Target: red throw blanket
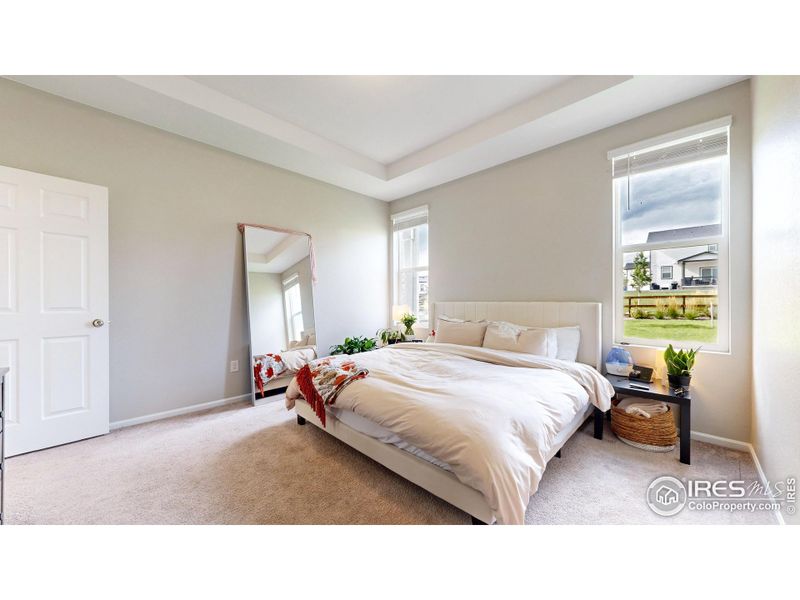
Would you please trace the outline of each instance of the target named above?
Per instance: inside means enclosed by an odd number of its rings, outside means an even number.
[[[296,376],[300,392],[314,411],[324,428],[326,424],[326,415],[325,406],[334,404],[341,391],[352,382],[364,378],[368,375],[368,370],[358,366],[353,359],[348,356],[335,356],[316,360],[302,367],[298,372]]]

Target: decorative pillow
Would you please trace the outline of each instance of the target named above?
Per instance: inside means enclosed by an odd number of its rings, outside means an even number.
[[[307,341],[306,340],[306,345],[313,346],[315,346],[317,342],[316,341],[316,334],[314,333],[309,335]]]
[[[526,328],[520,327],[510,323],[502,322],[496,322],[490,324],[487,328],[483,343],[483,347],[499,350],[505,350],[543,356],[548,356],[548,333],[546,329]]]
[[[542,332],[546,340],[546,344],[544,352],[529,352],[549,358],[557,359],[558,345],[556,330],[552,328],[531,327],[502,321],[494,321],[490,323],[502,327],[508,327],[520,331],[527,331]],[[536,344],[539,336],[531,334],[530,338],[534,340],[531,344]],[[518,350],[523,352],[526,350]]]
[[[435,343],[447,343],[478,347],[482,346],[487,327],[487,322],[478,322],[452,321],[445,318],[439,318],[436,329]]]

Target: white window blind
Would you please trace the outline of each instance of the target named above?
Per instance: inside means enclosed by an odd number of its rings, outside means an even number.
[[[728,131],[726,127],[725,129],[668,145],[664,147],[636,152],[631,152],[613,159],[613,172],[614,178],[623,177],[678,165],[690,163],[710,158],[723,156],[728,154]]]
[[[392,215],[392,219],[393,231],[412,228],[421,225],[427,224],[428,220],[428,213],[427,206],[423,206],[415,209]]]

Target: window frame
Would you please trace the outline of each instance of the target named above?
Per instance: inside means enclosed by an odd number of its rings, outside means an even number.
[[[415,273],[427,271],[428,275],[428,321],[418,320],[416,326],[429,327],[432,308],[430,281],[430,227],[428,205],[423,205],[390,215],[389,223],[390,239],[391,288],[389,314],[391,314],[391,305],[398,304],[399,278],[401,273]],[[419,218],[424,216],[426,221],[428,238],[428,264],[425,266],[405,267],[401,269],[399,265],[399,255],[395,238],[395,224]],[[419,318],[415,306],[410,306],[411,313]]]
[[[674,273],[674,265],[661,265],[660,268],[661,269],[660,278],[661,281],[668,280],[672,280]],[[669,269],[669,275],[665,277],[664,274],[664,268]]]
[[[700,348],[704,351],[731,353],[730,341],[731,319],[730,301],[731,277],[729,250],[731,246],[730,209],[730,160],[732,152],[731,128],[732,118],[728,116],[622,147],[608,152],[608,159],[613,164],[614,159],[626,154],[673,144],[702,134],[706,135],[724,128],[728,131],[728,152],[723,164],[720,215],[720,234],[696,239],[667,242],[657,242],[622,245],[622,232],[620,208],[614,189],[613,165],[611,169],[611,196],[613,220],[613,277],[612,327],[614,344],[620,344],[647,347],[663,348],[670,344],[677,348]],[[623,285],[624,253],[711,245],[717,244],[717,272],[725,278],[718,277],[717,290],[717,342],[712,344],[690,341],[630,337],[624,335],[624,292]]]

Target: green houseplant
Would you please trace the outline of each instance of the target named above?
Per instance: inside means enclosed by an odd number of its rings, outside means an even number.
[[[330,350],[331,354],[345,354],[350,355],[373,350],[377,347],[376,339],[372,338],[355,336],[353,337],[347,337],[342,344],[330,346]]]
[[[404,313],[400,320],[406,328],[404,335],[412,337],[414,336],[414,332],[412,328],[417,321],[417,317],[409,313]]]
[[[384,345],[405,341],[405,336],[402,332],[392,329],[380,329],[375,333]]]
[[[691,377],[691,372],[695,363],[696,354],[700,348],[688,350],[680,350],[676,351],[670,343],[664,353],[664,357],[668,374],[668,380],[671,387],[675,388],[679,387],[686,388],[690,385]]]

